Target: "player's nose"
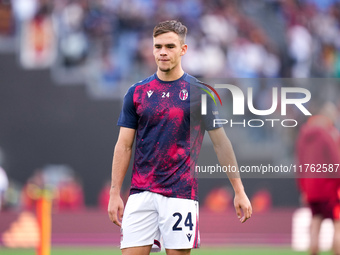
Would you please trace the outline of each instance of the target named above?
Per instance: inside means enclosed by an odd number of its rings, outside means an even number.
[[[166,50],[163,46],[160,51],[160,55],[162,56],[166,56],[167,54]]]

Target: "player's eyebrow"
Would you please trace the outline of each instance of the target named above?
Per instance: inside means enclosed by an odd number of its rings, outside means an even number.
[[[170,44],[165,44],[166,47],[176,47],[176,44],[172,43],[168,43]],[[156,44],[153,46],[157,47],[161,47],[163,45],[161,44]]]

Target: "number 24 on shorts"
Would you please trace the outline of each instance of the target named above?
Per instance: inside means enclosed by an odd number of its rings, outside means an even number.
[[[173,231],[181,231],[182,229],[182,227],[178,227],[178,226],[182,220],[182,214],[178,212],[177,212],[173,214],[173,217],[178,217],[177,221],[175,223],[172,228]],[[187,215],[186,220],[185,218],[184,225],[187,227],[189,227],[189,230],[192,231],[193,229],[194,224],[192,222],[192,215],[190,211]]]

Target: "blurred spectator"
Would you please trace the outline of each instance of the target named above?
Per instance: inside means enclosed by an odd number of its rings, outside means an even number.
[[[36,0],[11,0],[12,2],[14,14],[18,22],[20,22],[32,19],[36,13],[39,7],[39,2]]]
[[[265,65],[268,65],[268,62],[266,62],[267,53],[263,45],[255,43],[243,38],[236,41],[231,46],[228,52],[228,61],[229,65],[233,71],[233,77],[254,78],[258,78],[262,77],[263,72]]]
[[[106,182],[104,186],[101,190],[99,194],[98,201],[98,207],[102,210],[107,211],[108,209],[108,204],[110,196],[111,183],[110,182]]]
[[[22,200],[23,208],[27,210],[35,210],[37,200],[40,199],[43,194],[48,194],[53,201],[53,209],[58,211],[67,210],[78,210],[84,208],[84,198],[83,189],[80,180],[75,175],[73,170],[67,166],[61,165],[49,165],[40,170],[36,170],[32,177],[27,182],[22,191]]]
[[[0,212],[4,206],[5,200],[5,192],[7,191],[9,183],[8,184],[8,179],[7,175],[5,171],[1,166],[0,169]]]
[[[72,2],[68,5],[60,6],[60,12],[55,12],[55,17],[57,21],[58,27],[60,46],[59,52],[62,64],[66,67],[71,67],[76,66],[84,62],[88,54],[88,44],[87,39],[85,35],[83,23],[84,17],[85,16],[84,11],[79,3],[75,2]]]
[[[51,5],[47,2],[42,1],[36,13],[33,18],[26,21],[23,21],[22,26],[20,33],[21,44],[20,47],[20,61],[23,67],[28,68],[43,68],[50,67],[54,63],[56,56],[56,35],[53,24],[51,14],[52,9]]]
[[[20,209],[21,203],[21,197],[22,187],[16,182],[12,180],[9,180],[9,185],[7,191],[5,195],[5,208],[10,210],[14,209],[15,210]]]
[[[308,0],[303,0],[303,2],[311,4],[318,8],[320,11],[325,12],[329,10],[335,3],[339,2],[339,0]]]
[[[310,73],[312,57],[312,37],[308,30],[304,26],[298,25],[294,25],[289,28],[287,34],[288,32],[288,50],[289,54],[293,61],[292,69],[291,74],[293,78],[306,78],[310,77]]]
[[[13,17],[11,2],[8,0],[0,0],[0,37],[3,36],[8,36],[12,35],[14,30]]]
[[[270,209],[271,209],[272,204],[272,200],[271,193],[266,189],[262,189],[258,191],[252,196],[251,202],[253,210],[253,212],[264,212]]]
[[[206,198],[204,203],[204,207],[214,212],[222,212],[226,210],[233,205],[232,204],[233,197],[232,193],[228,187],[222,187],[220,188],[216,188],[210,191]]]
[[[84,198],[82,186],[81,183],[75,178],[71,177],[61,182],[60,182],[57,187],[54,204],[54,209],[59,211],[70,210],[79,210],[84,208]]]
[[[45,187],[45,183],[42,170],[39,169],[34,172],[33,176],[29,178],[26,184],[23,188],[22,191],[21,197],[23,209],[28,210],[32,210],[32,211],[36,209],[36,204],[38,199],[41,197],[42,191]]]
[[[325,217],[333,219],[334,225],[334,241],[333,239],[334,254],[340,254],[340,198],[337,193],[340,187],[340,180],[339,172],[331,169],[340,163],[340,132],[334,127],[334,123],[338,115],[337,110],[334,104],[328,102],[321,109],[320,115],[316,115],[310,118],[306,124],[302,127],[297,142],[297,151],[298,165],[303,167],[300,172],[298,177],[299,187],[302,193],[303,200],[305,201],[312,211],[312,219],[310,229],[310,254],[319,254],[319,234],[322,221]],[[322,171],[319,172],[313,171],[311,167],[318,167],[318,165],[322,167]]]

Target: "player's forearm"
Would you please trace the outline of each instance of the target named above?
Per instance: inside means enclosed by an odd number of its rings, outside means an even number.
[[[235,192],[236,193],[243,192],[244,188],[239,174],[237,161],[230,141],[227,137],[224,141],[214,146],[215,151],[219,162],[221,166],[226,166],[230,169],[235,166],[237,170],[234,172],[227,172],[227,175],[233,188]]]
[[[121,187],[127,171],[131,157],[132,153],[132,149],[130,146],[126,146],[119,144],[117,144],[115,148],[114,153],[112,167],[111,185],[111,189],[110,192],[113,193],[120,194]]]

